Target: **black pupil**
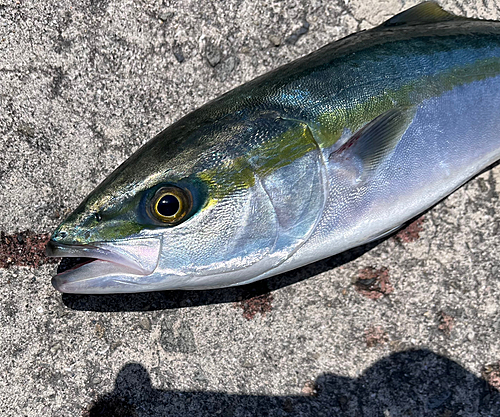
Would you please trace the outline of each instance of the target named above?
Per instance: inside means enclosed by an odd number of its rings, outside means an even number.
[[[174,216],[179,210],[180,206],[178,198],[170,194],[165,195],[158,201],[157,208],[158,213],[163,216],[168,217]]]

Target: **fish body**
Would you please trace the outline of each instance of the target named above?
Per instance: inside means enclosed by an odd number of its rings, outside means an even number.
[[[423,3],[371,30],[351,35],[237,88],[185,116],[148,142],[112,173],[54,232],[46,252],[53,256],[86,256],[98,259],[57,275],[52,282],[62,292],[93,293],[138,292],[171,289],[203,289],[239,285],[276,275],[382,237],[440,200],[500,158],[500,22],[466,19],[449,14],[433,3]]]

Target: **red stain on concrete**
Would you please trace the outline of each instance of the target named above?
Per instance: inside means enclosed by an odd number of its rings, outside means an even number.
[[[387,342],[388,338],[386,333],[384,329],[380,326],[373,326],[365,331],[365,339],[366,345],[370,348],[383,345]]]
[[[318,387],[315,381],[309,380],[307,381],[306,381],[301,391],[303,395],[308,396],[313,396],[313,397],[318,395]]]
[[[446,314],[446,313],[442,311],[438,313],[439,319],[440,325],[439,323],[438,329],[446,335],[449,336],[453,328],[455,323],[455,318],[450,315]]]
[[[486,380],[491,387],[500,392],[500,361],[494,364],[488,365],[487,365],[483,368],[482,373],[483,378]]]
[[[36,268],[43,264],[50,263],[57,263],[59,259],[50,258],[45,255],[45,248],[46,244],[50,238],[50,234],[46,233],[38,234],[28,230],[22,232],[10,235],[6,235],[4,232],[0,232],[0,268],[8,268],[12,266],[30,266]]]
[[[420,234],[423,230],[423,224],[425,220],[425,216],[421,216],[413,222],[411,223],[405,228],[399,231],[393,238],[403,243],[408,243],[416,241],[420,238]]]
[[[358,279],[354,284],[356,291],[367,298],[375,300],[380,298],[393,292],[394,289],[389,279],[389,270],[385,267],[378,269],[371,267],[361,269],[358,273]]]
[[[243,311],[243,316],[248,320],[252,319],[259,313],[264,315],[272,310],[272,302],[274,298],[271,293],[267,293],[260,295],[247,299],[234,303],[234,307],[241,308]]]

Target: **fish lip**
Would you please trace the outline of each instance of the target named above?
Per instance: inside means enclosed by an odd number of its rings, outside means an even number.
[[[52,240],[50,240],[47,244],[45,252],[48,257],[76,257],[91,258],[114,263],[127,268],[132,273],[140,275],[147,275],[153,272],[154,269],[145,268],[132,259],[128,258],[121,254],[110,250],[97,244],[87,245],[71,244],[71,245],[59,243]]]
[[[84,263],[55,275],[52,280],[53,286],[61,292],[80,293],[108,293],[106,286],[110,276],[117,277],[128,277],[136,281],[137,287],[144,285],[140,278],[152,275],[157,268],[161,253],[161,238],[155,237],[126,239],[112,242],[94,242],[90,244],[64,244],[51,239],[46,246],[46,255],[52,257],[73,257],[94,258],[89,262]]]
[[[130,281],[135,287],[135,292],[142,292],[142,288],[141,279],[148,276],[139,274],[135,271],[111,262],[95,259],[88,262],[78,265],[78,267],[67,270],[56,275],[52,279],[52,284],[55,289],[63,293],[84,294],[109,294],[127,292],[124,288],[118,288],[111,284]],[[138,279],[140,282],[133,282]]]

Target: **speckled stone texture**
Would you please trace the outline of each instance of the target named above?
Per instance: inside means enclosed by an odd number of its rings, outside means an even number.
[[[431,210],[403,233],[269,280],[239,289],[196,292],[173,292],[120,296],[60,296],[49,283],[57,265],[44,263],[37,247],[49,232],[126,157],[170,123],[225,91],[350,33],[375,26],[396,13],[413,5],[415,1],[325,0],[274,2],[257,0],[203,1],[27,1],[0,0],[0,265],[0,416],[329,416],[500,416],[500,210],[500,165],[483,173]],[[472,17],[500,19],[500,0],[449,1],[441,2],[450,11]]]

